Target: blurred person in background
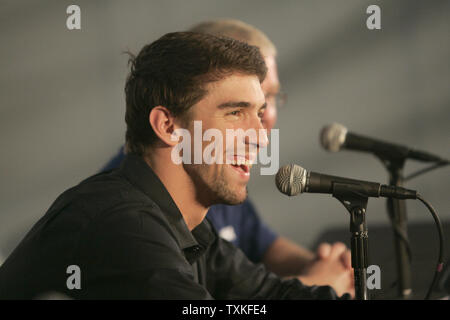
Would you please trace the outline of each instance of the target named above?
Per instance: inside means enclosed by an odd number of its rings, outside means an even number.
[[[351,266],[351,256],[349,251],[343,243],[336,243],[332,244],[324,243],[320,244],[315,253],[274,232],[262,221],[251,201],[247,199],[243,204],[232,206],[220,204],[212,206],[207,215],[221,237],[231,242],[243,251],[253,263],[264,263],[269,270],[283,277],[297,277],[304,283],[308,285],[331,285],[340,296],[347,291],[354,296],[353,274]],[[277,111],[286,101],[286,97],[282,92],[277,70],[277,50],[272,41],[260,30],[241,21],[230,19],[218,19],[200,23],[192,27],[189,31],[224,36],[239,40],[258,47],[263,55],[268,71],[265,79],[261,86],[266,98],[267,106],[262,119],[264,127],[269,131],[274,127],[277,119]],[[119,167],[125,156],[125,146],[120,149],[118,154],[104,167],[102,171],[110,170]]]

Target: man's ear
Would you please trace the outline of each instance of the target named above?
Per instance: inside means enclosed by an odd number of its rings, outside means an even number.
[[[149,118],[149,122],[155,133],[162,141],[164,143],[169,146],[175,146],[178,142],[177,140],[173,140],[171,137],[174,132],[176,128],[175,123],[175,118],[167,108],[163,106],[156,106],[150,111]]]

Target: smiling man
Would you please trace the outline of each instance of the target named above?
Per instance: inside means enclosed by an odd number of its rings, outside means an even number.
[[[202,80],[206,83],[199,86],[198,90],[204,92],[204,97],[181,115],[177,117],[171,116],[174,112],[160,104],[150,110],[149,123],[158,139],[151,147],[143,150],[134,147],[141,141],[139,136],[129,140],[129,149],[136,154],[142,153],[147,163],[159,176],[180,209],[190,231],[204,219],[208,209],[211,205],[219,203],[234,205],[242,203],[247,197],[246,187],[250,177],[249,165],[241,164],[255,155],[260,147],[265,147],[268,141],[267,136],[262,134],[262,139],[257,140],[244,137],[245,141],[237,141],[238,136],[230,141],[228,132],[240,130],[259,132],[264,129],[261,120],[266,104],[260,83],[265,75],[265,64],[254,56],[250,56],[243,59],[235,54],[236,73],[230,74],[230,70],[217,70],[217,74],[210,75],[215,78],[225,77],[219,80]],[[215,152],[221,152],[220,160],[208,165],[202,158],[206,144],[194,146],[195,141],[210,129],[217,130],[224,139],[220,144],[223,148],[217,148]],[[203,161],[190,161],[181,165],[173,162],[172,150],[180,142],[172,136],[179,129],[187,130],[191,137],[192,156]],[[201,122],[202,132],[195,131],[194,124]],[[203,75],[193,75],[201,79]],[[228,52],[233,49],[222,48]],[[218,55],[214,51],[210,55]],[[182,77],[188,77],[185,72]],[[210,76],[206,73],[205,79]],[[194,94],[195,89],[191,89]]]
[[[340,294],[347,292],[354,294],[353,275],[351,264],[350,252],[343,243],[336,243],[332,244],[324,243],[320,244],[315,253],[275,232],[261,218],[252,202],[248,198],[244,203],[237,205],[231,205],[220,204],[211,206],[206,217],[216,229],[221,237],[231,242],[243,251],[249,259],[255,263],[264,263],[269,270],[282,277],[297,276],[304,283],[308,285],[331,285]],[[265,128],[270,132],[277,120],[277,109],[282,108],[287,98],[281,91],[277,65],[277,50],[274,44],[265,33],[253,26],[235,19],[216,19],[208,21],[200,22],[189,29],[189,31],[229,37],[249,44],[258,47],[263,55],[267,68],[266,76],[261,85],[266,101],[266,106],[262,119]],[[103,171],[109,170],[119,167],[125,156],[123,146],[116,155],[104,166]],[[272,142],[270,155],[276,158],[277,152],[273,150],[275,146]],[[278,169],[277,161],[271,161],[271,166]],[[188,160],[188,154],[184,154]]]
[[[170,156],[180,141],[172,138],[177,129],[186,129],[194,135],[193,121],[202,121],[203,130],[214,129],[226,134],[227,129],[262,130],[261,118],[265,105],[265,98],[260,85],[266,75],[266,66],[258,49],[238,41],[199,33],[180,32],[167,34],[141,50],[137,57],[131,59],[132,67],[125,87],[126,99],[127,146],[130,151],[119,169],[93,176],[60,195],[44,216],[32,229],[0,268],[0,299],[29,299],[48,292],[59,292],[76,299],[245,299],[251,298],[294,299],[337,298],[331,287],[306,287],[298,279],[282,280],[261,266],[252,264],[239,249],[218,237],[208,221],[204,219],[209,207],[215,203],[235,204],[243,202],[247,194],[246,187],[249,177],[249,166],[240,164],[241,160],[251,158],[251,152],[267,145],[267,137],[263,135],[255,139],[242,138],[245,149],[231,148],[226,142],[222,151],[225,158],[231,154],[233,163],[196,164],[174,163]]]
[[[242,203],[247,197],[246,186],[250,177],[250,171],[249,160],[254,159],[259,147],[266,147],[268,139],[265,133],[258,142],[256,133],[264,130],[261,121],[266,106],[264,94],[261,89],[260,81],[264,78],[265,71],[258,76],[235,73],[222,80],[208,84],[206,90],[210,93],[190,111],[191,117],[202,123],[202,129],[206,131],[210,129],[218,130],[221,134],[216,135],[225,139],[215,151],[223,153],[213,164],[208,164],[203,161],[201,165],[185,166],[185,170],[193,180],[201,181],[206,187],[204,197],[210,193],[211,202],[206,203],[208,209],[214,203],[224,203],[234,205]],[[229,133],[240,130],[245,131],[255,132],[254,138],[235,136]],[[204,148],[197,153],[204,154]],[[190,132],[196,132],[190,127]],[[244,141],[237,141],[240,137]]]

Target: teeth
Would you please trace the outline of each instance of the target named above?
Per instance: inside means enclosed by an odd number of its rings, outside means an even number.
[[[253,164],[252,163],[250,160],[244,159],[236,159],[238,160],[233,160],[231,164],[234,165],[241,166],[239,165],[244,165],[250,168],[251,168]]]

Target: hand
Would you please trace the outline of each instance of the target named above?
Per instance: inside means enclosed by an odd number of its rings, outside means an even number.
[[[350,293],[353,298],[355,294],[353,274],[353,270],[351,267],[351,254],[350,252],[343,243],[338,242],[331,245],[327,243],[323,243],[318,247],[316,257],[304,270],[301,276],[297,277],[306,285],[330,285],[336,292],[340,296],[346,293]]]

